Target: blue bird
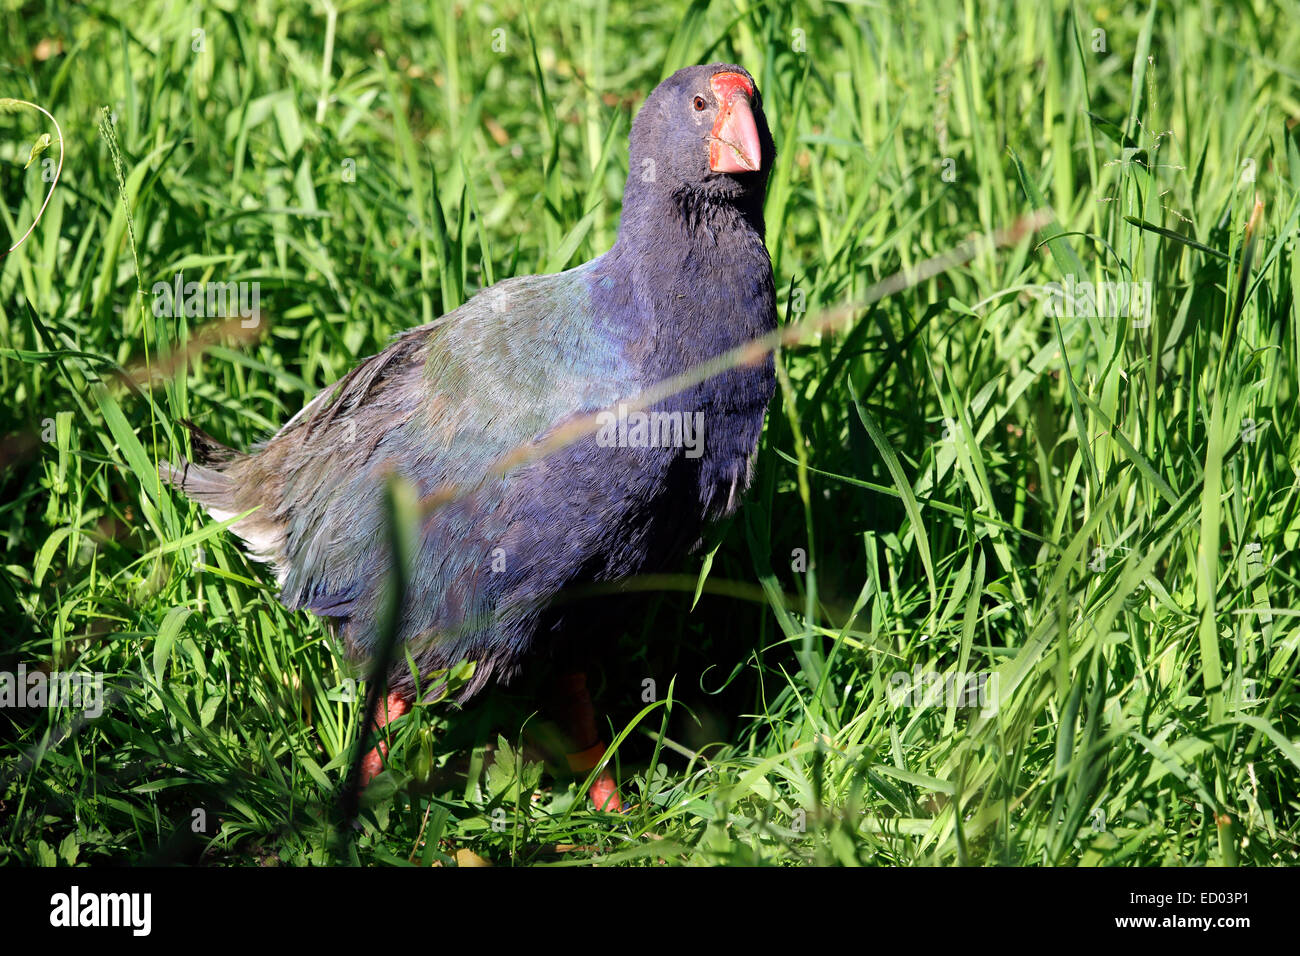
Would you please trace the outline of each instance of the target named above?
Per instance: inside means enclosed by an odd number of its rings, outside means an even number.
[[[195,461],[159,465],[163,476],[220,521],[257,509],[231,527],[253,557],[272,566],[287,609],[308,609],[332,622],[354,661],[375,656],[390,560],[383,498],[386,476],[398,473],[426,497],[453,486],[463,491],[424,515],[398,626],[398,645],[376,730],[407,710],[418,691],[405,657],[409,653],[423,675],[472,659],[476,665],[461,702],[493,683],[507,684],[531,666],[560,663],[561,716],[575,773],[589,771],[604,755],[582,669],[568,666],[595,651],[590,620],[561,594],[670,568],[698,543],[707,524],[732,513],[750,482],[755,453],[775,383],[772,355],[729,370],[640,410],[618,410],[655,385],[777,328],[773,275],[764,240],[763,199],[775,149],[754,79],[739,65],[715,64],[679,70],[650,93],[630,133],[630,162],[617,241],[604,255],[559,274],[507,278],[428,325],[409,330],[318,395],[267,441],[241,454],[192,429]],[[600,429],[501,474],[500,461],[545,441],[558,427],[602,413]],[[607,770],[591,793],[598,806],[622,806]],[[382,743],[363,761],[363,781],[380,772],[387,752]]]

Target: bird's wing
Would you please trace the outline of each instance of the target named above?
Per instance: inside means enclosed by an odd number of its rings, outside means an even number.
[[[408,331],[315,398],[262,448],[209,469],[199,468],[184,488],[222,519],[258,506],[258,511],[233,527],[256,557],[274,564],[285,605],[347,618],[367,594],[386,557],[382,493],[385,474],[396,472],[414,483],[423,496],[451,487],[473,489],[510,452],[537,440],[566,419],[604,408],[637,391],[640,386],[615,331],[592,312],[589,265],[563,273],[504,280],[430,325]],[[446,507],[441,540],[455,547],[460,539],[481,544],[491,512],[503,495],[500,481]],[[447,585],[450,567],[425,571],[432,586]],[[455,564],[455,554],[432,559]]]

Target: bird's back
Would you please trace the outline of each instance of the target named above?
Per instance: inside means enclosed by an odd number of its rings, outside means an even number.
[[[169,477],[220,520],[258,509],[232,526],[254,556],[273,564],[285,604],[335,619],[352,652],[362,657],[372,649],[386,580],[388,553],[382,497],[386,475],[395,472],[413,483],[422,496],[453,493],[425,518],[400,635],[425,670],[473,657],[479,663],[471,693],[492,677],[510,678],[533,639],[539,616],[558,593],[584,584],[612,581],[667,564],[693,544],[718,501],[702,500],[704,456],[692,457],[686,448],[610,442],[594,431],[554,453],[496,476],[502,461],[568,422],[634,399],[665,371],[663,355],[634,330],[644,318],[616,305],[636,298],[612,287],[632,281],[609,262],[598,259],[570,272],[502,281],[435,323],[410,330],[316,397],[271,439],[247,454],[217,454],[207,463],[181,465]],[[725,442],[732,408],[707,388],[691,392],[718,447]],[[742,436],[733,469],[746,469],[766,397],[747,410],[753,440]],[[677,396],[654,407],[669,412],[682,404]],[[738,485],[733,473],[727,493],[733,497]]]

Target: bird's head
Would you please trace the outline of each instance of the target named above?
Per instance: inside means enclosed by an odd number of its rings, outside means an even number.
[[[650,188],[677,192],[685,190],[725,201],[761,197],[776,154],[756,83],[748,72],[738,65],[718,63],[685,68],[674,73],[652,92],[636,116],[631,132],[629,186],[639,181]]]

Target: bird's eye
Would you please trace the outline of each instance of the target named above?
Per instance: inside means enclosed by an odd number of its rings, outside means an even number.
[[[694,97],[693,104],[695,111],[704,111],[707,105],[704,97],[698,95]]]

